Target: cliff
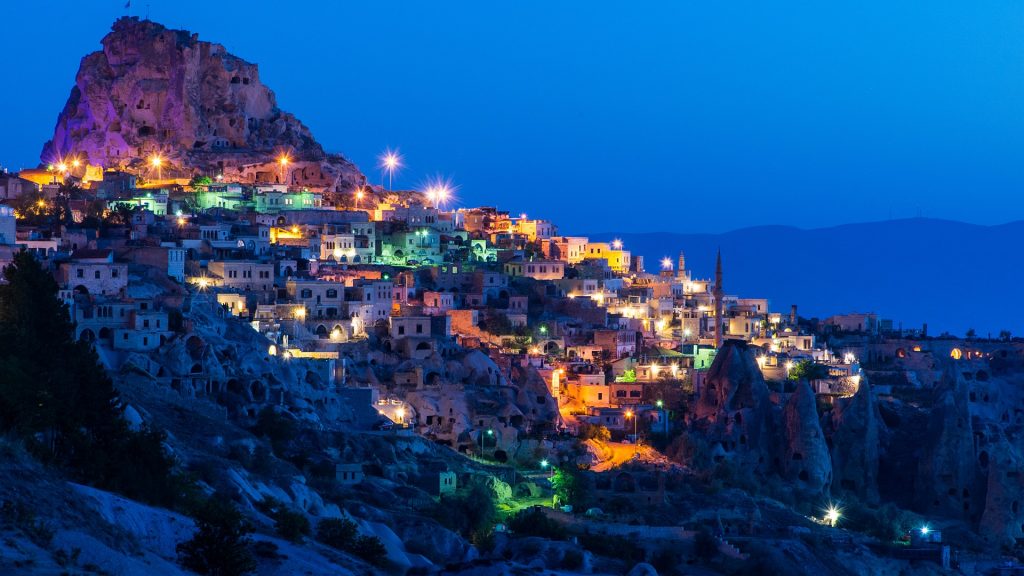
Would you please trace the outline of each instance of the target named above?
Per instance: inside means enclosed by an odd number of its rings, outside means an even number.
[[[53,138],[45,144],[40,158],[46,164],[71,155],[91,165],[132,169],[149,178],[185,178],[195,174],[235,176],[250,182],[282,183],[343,192],[365,183],[365,178],[353,164],[341,156],[327,154],[301,121],[278,107],[274,93],[260,81],[258,66],[231,54],[222,45],[198,40],[198,36],[183,30],[172,30],[154,22],[126,17],[116,20],[111,31],[102,41],[102,49],[83,58],[67,103],[58,117]],[[276,159],[285,154],[292,160],[283,169]],[[162,164],[156,169],[147,160],[159,154]]]

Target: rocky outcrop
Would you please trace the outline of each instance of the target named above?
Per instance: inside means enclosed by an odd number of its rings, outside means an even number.
[[[785,442],[781,443],[780,472],[785,479],[792,481],[804,491],[819,495],[828,495],[832,480],[832,464],[818,418],[815,395],[806,381],[800,381],[784,407],[782,417]]]
[[[984,509],[979,524],[979,533],[985,538],[997,544],[1014,545],[1018,539],[1024,537],[1024,478],[1021,473],[1024,469],[1024,459],[1021,455],[1019,444],[1015,444],[1007,439],[1001,437],[988,446],[992,456],[986,456],[984,462],[988,473]]]
[[[732,458],[751,469],[766,472],[771,469],[774,450],[773,426],[774,410],[765,381],[757,364],[754,353],[746,342],[735,340],[727,340],[719,351],[709,371],[695,407],[691,423],[694,430],[703,433],[712,450],[718,452],[720,456]]]
[[[365,178],[352,163],[340,156],[326,154],[303,123],[278,107],[274,93],[261,83],[257,66],[231,54],[221,45],[198,40],[198,35],[182,30],[172,30],[154,22],[124,16],[113,24],[112,31],[101,41],[103,49],[83,57],[71,95],[58,118],[53,138],[44,146],[41,157],[44,164],[73,155],[93,166],[133,168],[146,178],[188,177],[197,173],[219,173],[251,182],[286,183],[345,192],[365,183]],[[158,154],[164,160],[159,168],[150,167],[147,159]],[[276,157],[286,153],[293,161],[282,169]]]
[[[928,441],[922,450],[918,472],[917,491],[917,505],[920,511],[932,514],[940,514],[971,519],[980,515],[975,464],[974,431],[969,410],[967,388],[963,381],[957,380],[943,393],[939,402],[933,407],[927,435]]]
[[[841,489],[855,494],[871,503],[878,502],[878,472],[880,452],[881,418],[871,387],[866,377],[862,377],[857,391],[850,399],[836,399],[834,408],[826,418],[825,427],[831,441],[831,458],[835,485]]]

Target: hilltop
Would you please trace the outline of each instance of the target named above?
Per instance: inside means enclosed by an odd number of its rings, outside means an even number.
[[[125,16],[114,23],[111,32],[101,40],[102,49],[84,56],[67,102],[57,119],[53,138],[44,145],[40,158],[45,165],[71,156],[92,167],[133,169],[148,178],[187,178],[197,174],[220,175],[251,182],[286,183],[344,193],[365,184],[365,177],[352,163],[340,155],[328,154],[299,119],[278,107],[274,93],[260,81],[258,66],[228,52],[222,45],[199,40],[197,34],[167,28],[155,22]],[[154,175],[148,160],[159,155],[163,161]],[[282,157],[290,158],[287,170],[282,171],[277,161]]]

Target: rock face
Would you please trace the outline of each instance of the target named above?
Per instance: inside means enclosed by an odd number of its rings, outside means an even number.
[[[783,409],[783,425],[786,442],[782,445],[783,449],[780,458],[781,474],[788,480],[798,482],[804,490],[813,493],[828,494],[832,481],[832,464],[819,421],[817,412],[815,395],[806,381],[800,381]]]
[[[693,424],[695,429],[704,432],[713,449],[717,445],[729,457],[738,460],[747,467],[764,472],[769,470],[773,448],[773,408],[767,387],[753,353],[746,342],[728,339],[721,348],[708,372],[704,387],[695,406]]]
[[[919,509],[934,514],[976,519],[982,502],[978,502],[974,433],[969,409],[967,387],[961,380],[952,384],[932,410],[932,416],[928,431],[929,442],[923,447],[919,468],[917,493]]]
[[[352,163],[340,156],[327,155],[306,126],[290,114],[279,109],[273,92],[261,83],[257,66],[228,53],[222,45],[197,40],[197,35],[181,30],[171,30],[151,21],[125,17],[115,21],[111,32],[102,41],[102,50],[84,56],[71,94],[57,121],[53,139],[45,144],[41,157],[45,164],[70,155],[102,167],[134,167],[147,178],[188,177],[197,173],[235,175],[252,182],[283,183],[342,191],[365,184],[365,178]],[[157,175],[148,173],[147,158],[158,153],[164,160]],[[282,153],[293,159],[284,169],[276,161]]]
[[[832,467],[836,484],[844,490],[854,493],[872,503],[877,502],[879,498],[877,483],[880,452],[881,417],[868,380],[865,376],[861,381],[856,394],[848,399],[838,399],[826,423],[832,446]]]
[[[793,483],[795,489],[808,496],[828,495],[832,484],[832,463],[817,411],[815,395],[806,382],[799,382],[795,392],[786,399],[773,400],[756,361],[754,351],[747,343],[736,340],[726,340],[710,368],[690,422],[691,432],[702,434],[712,449],[714,460],[729,458],[742,467],[763,474],[777,474]]]

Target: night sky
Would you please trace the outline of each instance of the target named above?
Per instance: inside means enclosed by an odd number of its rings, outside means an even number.
[[[632,231],[719,232],[757,224],[789,224],[808,227],[921,215],[987,224],[1024,218],[1024,4],[1017,1],[699,2],[596,2],[374,2],[352,3],[179,0],[149,2],[150,18],[171,27],[188,29],[261,66],[262,80],[276,92],[280,106],[302,119],[326,148],[347,155],[375,179],[375,157],[387,146],[400,148],[409,165],[395,183],[411,187],[439,174],[453,178],[464,205],[492,204],[556,220],[563,232]],[[83,2],[43,1],[5,3],[0,48],[5,66],[0,101],[6,114],[0,141],[0,164],[13,169],[34,165],[69,92],[80,57],[97,48],[115,18],[124,14],[124,0]],[[144,16],[148,4],[135,0],[131,14]]]

